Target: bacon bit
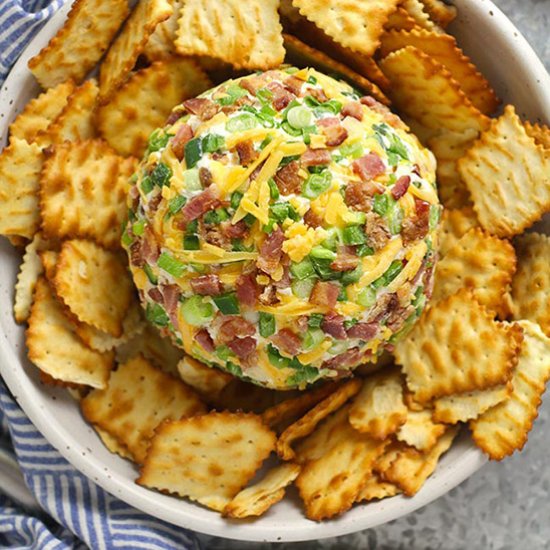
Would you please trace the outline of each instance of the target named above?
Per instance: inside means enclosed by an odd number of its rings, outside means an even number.
[[[185,146],[193,137],[193,131],[191,127],[187,124],[183,124],[179,128],[171,142],[171,147],[174,154],[176,158],[180,161],[184,159],[185,153]]]
[[[324,219],[317,214],[311,209],[305,213],[304,218],[304,222],[309,226],[314,228],[321,227]]]
[[[352,162],[352,168],[355,174],[359,176],[362,181],[366,182],[371,180],[376,177],[385,173],[385,166],[381,158],[375,152],[371,152]]]
[[[423,276],[423,280],[424,292],[428,300],[431,299],[433,291],[434,283],[434,266],[432,265],[431,267],[427,268]]]
[[[224,106],[222,108],[222,112],[228,115],[240,109],[244,105],[252,105],[253,101],[246,96],[242,97],[237,99],[233,104]]]
[[[201,120],[206,121],[210,119],[218,113],[219,107],[216,103],[208,99],[204,98],[193,98],[185,101],[183,103],[184,108],[189,112],[199,117]]]
[[[415,311],[414,306],[410,305],[404,307],[400,307],[392,312],[388,318],[386,322],[386,326],[395,333],[401,328],[407,318],[412,315]]]
[[[158,288],[156,287],[152,287],[154,288],[149,289],[148,294],[151,299],[158,303],[159,303],[163,302],[163,298],[162,294]]]
[[[339,340],[343,340],[347,338],[347,334],[344,325],[344,317],[336,314],[330,314],[325,316],[321,324],[321,329],[327,334]]]
[[[256,340],[251,337],[247,337],[243,338],[237,338],[227,343],[228,347],[241,359],[245,359],[255,352],[256,348]]]
[[[165,308],[174,326],[177,327],[179,323],[177,313],[181,291],[177,285],[172,284],[170,285],[161,285],[160,289],[162,293]]]
[[[210,210],[215,209],[220,203],[215,186],[211,185],[205,191],[194,197],[182,208],[181,213],[185,221],[189,222],[198,218]]]
[[[260,76],[252,75],[240,81],[239,85],[250,93],[255,96],[258,90],[266,86],[266,80],[263,75]]]
[[[331,156],[328,150],[324,149],[312,149],[308,148],[302,155],[300,159],[300,164],[302,168],[307,168],[311,166],[328,165],[331,161]]]
[[[245,221],[241,220],[235,224],[233,224],[229,221],[223,222],[220,225],[221,230],[225,236],[231,239],[236,239],[243,238],[249,233],[249,229]]]
[[[376,250],[380,250],[386,246],[391,237],[391,233],[388,228],[385,220],[377,214],[373,212],[368,212],[365,227],[365,231],[367,235],[367,239],[370,246],[371,246]]]
[[[384,194],[385,188],[380,184],[373,181],[369,181],[367,182],[352,182],[346,187],[345,196],[345,201],[348,206],[353,206],[356,210],[369,213],[372,209],[372,198],[377,194]]]
[[[203,188],[207,188],[211,183],[212,185],[213,180],[211,172],[205,167],[201,167],[199,170],[199,178],[200,182],[203,187]]]
[[[278,268],[281,260],[282,252],[282,247],[284,240],[284,235],[281,229],[279,228],[274,231],[265,239],[260,248],[260,254],[257,263],[258,268],[265,273],[270,274],[274,273]]]
[[[273,93],[273,101],[272,99],[273,107],[278,111],[280,111],[288,106],[288,104],[296,98],[296,95],[287,90],[283,85],[276,81],[272,81],[266,87]]]
[[[348,132],[340,123],[340,119],[336,117],[327,117],[317,121],[317,125],[321,127],[321,131],[326,138],[326,146],[339,146],[348,136]]]
[[[239,301],[242,305],[252,307],[255,305],[260,293],[260,289],[256,281],[255,273],[250,273],[248,274],[241,274],[236,283],[236,294]]]
[[[257,159],[259,155],[258,151],[255,150],[253,144],[251,140],[246,140],[237,144],[236,148],[239,158],[240,162],[243,166],[247,166]]]
[[[403,122],[396,115],[392,113],[390,109],[386,106],[369,96],[365,96],[360,99],[360,103],[367,106],[379,114],[383,115],[384,121],[394,128],[404,128],[405,126]]]
[[[143,267],[145,263],[143,259],[142,248],[142,243],[139,241],[135,241],[131,244],[130,249],[130,263],[137,267]]]
[[[194,338],[200,346],[208,352],[211,353],[215,351],[215,346],[213,341],[210,335],[206,329],[201,329],[195,334]]]
[[[141,245],[142,257],[145,261],[152,264],[156,262],[160,254],[160,250],[155,237],[153,231],[149,225],[145,229]]]
[[[231,248],[230,240],[222,230],[221,226],[216,224],[203,224],[201,221],[199,228],[199,233],[201,238],[208,243],[219,247],[228,250]]]
[[[411,182],[410,176],[401,176],[396,182],[392,188],[391,193],[392,197],[397,200],[406,194]]]
[[[324,362],[321,368],[334,369],[341,369],[353,367],[359,363],[363,357],[363,354],[360,349],[361,348],[355,347],[341,354],[340,354],[329,360]]]
[[[428,234],[429,228],[429,215],[430,205],[426,202],[416,198],[415,199],[416,212],[414,218],[406,218],[403,222],[401,234],[405,245],[416,240],[424,238]]]
[[[301,90],[304,83],[303,81],[291,75],[285,79],[283,83],[286,88],[291,92],[297,96],[301,96]]]
[[[193,291],[197,294],[202,295],[213,296],[218,295],[222,293],[223,289],[221,282],[218,276],[214,274],[210,274],[197,277],[198,278],[191,279],[190,283]]]
[[[152,214],[156,213],[160,204],[162,200],[162,193],[158,193],[152,197],[149,201],[147,205],[147,207],[148,211]]]
[[[276,287],[272,284],[265,287],[259,297],[259,301],[264,305],[275,305],[280,301],[278,300]]]
[[[180,108],[176,108],[168,117],[165,124],[167,125],[171,125],[175,123],[176,122],[186,114],[184,110]]]
[[[359,323],[347,329],[347,336],[350,338],[356,338],[367,341],[371,339],[375,336],[378,331],[379,325],[378,323]]]
[[[289,355],[294,356],[298,354],[301,349],[301,340],[293,331],[288,328],[283,328],[276,333],[271,339],[276,346],[281,350]]]
[[[357,119],[357,120],[362,121],[363,117],[363,110],[360,102],[355,101],[351,101],[343,106],[341,112],[342,116],[347,117],[345,116],[350,116]]]
[[[300,166],[298,161],[293,161],[284,167],[278,170],[275,176],[275,181],[280,192],[284,195],[295,193],[300,193],[303,179],[299,174]]]
[[[237,337],[242,338],[249,336],[253,336],[255,333],[255,328],[253,324],[247,321],[243,317],[237,316],[229,316],[227,317],[223,317],[218,332],[218,340],[223,343],[227,343]]]
[[[310,302],[314,304],[327,307],[331,309],[336,305],[337,300],[340,290],[338,286],[332,283],[320,281],[317,281],[312,290],[310,298]]]
[[[312,89],[308,89],[307,93],[313,97],[318,101],[321,103],[328,101],[328,98],[325,93],[323,89],[315,88],[310,88]]]
[[[335,271],[342,272],[349,271],[355,269],[359,263],[359,259],[357,256],[349,254],[339,254],[335,260],[330,264],[331,269]]]
[[[288,265],[283,265],[283,273],[281,279],[278,281],[274,281],[273,284],[276,288],[281,289],[289,288],[291,284],[290,270]],[[285,257],[287,260],[289,256],[283,255],[281,260],[281,264],[284,264]]]

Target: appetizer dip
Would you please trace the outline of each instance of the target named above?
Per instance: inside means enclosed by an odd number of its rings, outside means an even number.
[[[290,68],[259,73],[225,83],[175,108],[165,127],[154,132],[129,194],[129,220],[122,238],[148,320],[168,334],[193,357],[255,383],[275,389],[302,388],[318,379],[348,376],[357,365],[373,360],[405,334],[419,317],[431,293],[440,209],[435,182],[435,160],[398,117],[371,97],[363,97],[348,85],[312,69]]]

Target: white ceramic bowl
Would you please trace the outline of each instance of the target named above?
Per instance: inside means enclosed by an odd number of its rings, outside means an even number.
[[[441,461],[436,472],[414,498],[397,497],[356,507],[335,520],[317,523],[305,519],[294,491],[257,521],[227,521],[216,513],[189,502],[150,491],[135,485],[136,467],[108,452],[90,427],[83,421],[76,403],[63,391],[43,386],[39,381],[36,369],[26,359],[23,328],[15,324],[12,317],[13,289],[20,257],[6,241],[0,240],[0,308],[4,313],[0,319],[0,371],[16,399],[36,426],[59,452],[78,469],[112,494],[141,510],[174,524],[201,532],[233,539],[256,541],[293,541],[318,539],[340,535],[379,525],[411,512],[444,494],[471,475],[485,463],[485,458],[472,444],[465,432]],[[490,80],[503,100],[515,104],[519,112],[533,121],[550,122],[550,77],[528,44],[511,23],[489,0],[454,0],[460,15],[451,28],[461,45]],[[8,123],[39,90],[26,66],[27,61],[41,49],[60,27],[68,10],[67,4],[45,27],[26,50],[6,81],[0,96],[0,146],[6,142]]]

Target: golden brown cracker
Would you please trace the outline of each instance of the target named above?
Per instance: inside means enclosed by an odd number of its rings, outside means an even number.
[[[398,6],[397,10],[390,14],[387,21],[384,26],[384,29],[388,31],[391,30],[411,30],[417,27],[415,20],[409,14],[405,8]]]
[[[157,429],[137,483],[163,492],[185,496],[210,508],[221,512],[251,479],[263,462],[274,448],[276,436],[263,424],[258,416],[252,414],[223,412],[223,413],[212,412],[206,415],[165,423]]]
[[[381,480],[379,475],[374,472],[372,472],[367,482],[360,491],[356,498],[356,504],[365,501],[379,500],[397,495],[402,491],[394,484]]]
[[[444,209],[441,219],[439,234],[439,254],[442,259],[448,252],[458,241],[463,235],[471,229],[479,225],[472,207],[464,207],[460,209]]]
[[[446,28],[456,17],[458,12],[456,7],[448,4],[441,0],[420,0],[424,6],[424,10],[428,13],[431,19],[442,28]]]
[[[197,360],[190,356],[184,356],[178,363],[177,368],[179,375],[184,382],[196,390],[202,396],[207,400],[218,395],[234,378],[231,374],[218,368],[209,366]]]
[[[408,411],[406,422],[400,426],[396,434],[396,439],[420,451],[425,451],[429,450],[435,445],[439,438],[445,431],[445,425],[434,421],[430,410],[424,410],[422,411]]]
[[[542,146],[545,150],[550,150],[550,127],[542,124],[538,123],[533,124],[528,121],[524,122],[524,127],[528,135],[533,138],[538,145]]]
[[[176,55],[175,42],[177,35],[178,22],[184,2],[184,0],[168,0],[173,9],[173,13],[169,18],[158,25],[153,33],[149,38],[144,48],[143,53],[149,61],[154,61]]]
[[[108,432],[102,429],[96,425],[92,425],[93,429],[97,434],[106,448],[113,454],[117,454],[123,458],[133,461],[132,455],[128,449],[122,444],[113,436]]]

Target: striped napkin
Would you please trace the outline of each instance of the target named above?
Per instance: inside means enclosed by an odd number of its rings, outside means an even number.
[[[149,516],[116,499],[93,483],[71,466],[42,436],[15,402],[0,377],[0,548],[67,549],[91,548],[95,550],[118,548],[172,549],[177,550],[198,549],[200,545],[193,533],[170,525]],[[24,48],[40,28],[58,8],[63,5],[64,0],[0,0],[0,86]]]

